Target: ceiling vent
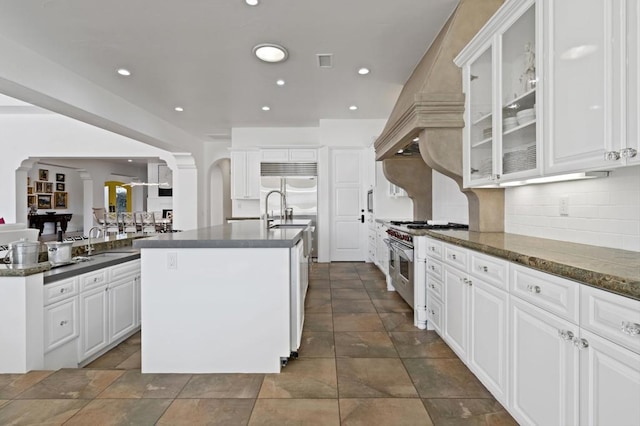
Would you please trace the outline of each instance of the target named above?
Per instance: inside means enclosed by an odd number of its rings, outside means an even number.
[[[317,54],[318,62],[318,66],[321,68],[332,68],[333,66],[333,55],[331,54]]]

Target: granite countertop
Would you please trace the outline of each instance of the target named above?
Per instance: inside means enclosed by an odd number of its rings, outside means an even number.
[[[52,280],[49,276],[56,276],[53,280],[57,280],[87,272],[104,267],[134,259],[139,256],[139,251],[131,249],[132,241],[147,236],[142,234],[120,234],[92,239],[92,244],[97,252],[91,256],[92,261],[74,263],[53,268],[51,263],[47,261],[46,245],[42,243],[41,252],[39,258],[40,262],[33,265],[20,266],[0,263],[0,277],[22,277],[45,272],[45,283]],[[75,241],[72,247],[72,257],[86,256],[85,247],[89,240],[83,240]],[[108,257],[104,253],[111,253]],[[124,259],[117,260],[120,256]]]
[[[133,246],[137,248],[286,248],[293,247],[302,238],[303,230],[312,221],[299,219],[294,221],[285,221],[282,228],[265,229],[264,221],[258,220],[247,220],[170,234],[160,234],[150,238],[134,241]]]
[[[409,230],[414,235],[424,235],[500,258],[545,272],[553,274],[628,297],[640,300],[640,253],[636,252],[527,236],[505,233],[490,233],[447,230]]]

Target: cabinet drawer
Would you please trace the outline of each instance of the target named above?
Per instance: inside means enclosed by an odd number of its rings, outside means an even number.
[[[261,162],[288,162],[288,149],[269,149],[265,150],[260,150],[260,158]]]
[[[635,300],[584,285],[580,287],[581,301],[580,326],[629,349],[640,354],[640,301]]]
[[[445,262],[462,270],[465,271],[467,270],[468,258],[468,254],[466,249],[460,247],[454,246],[448,244],[444,244],[443,247],[444,260]]]
[[[580,284],[575,282],[518,265],[511,264],[510,294],[518,297],[570,321],[578,325],[579,319],[579,308],[578,310]]]
[[[317,158],[316,149],[289,149],[289,155],[288,159],[292,162],[316,162]]]
[[[486,282],[506,291],[507,291],[508,266],[508,262],[500,259],[472,251],[470,253],[470,274]]]
[[[78,297],[73,297],[69,299],[49,306],[44,308],[44,352],[46,353],[77,337],[78,337]]]
[[[427,255],[433,258],[438,259],[442,259],[443,243],[437,240],[429,239],[427,241]]]
[[[427,274],[428,278],[432,277],[436,279],[441,281],[442,279],[442,262],[429,258],[427,260]]]
[[[427,316],[428,320],[439,335],[442,336],[443,305],[443,303],[437,299],[433,297],[427,296]]]
[[[135,275],[139,274],[141,269],[140,260],[136,260],[113,266],[111,269],[111,280],[115,281],[128,276]]]
[[[98,287],[107,283],[109,278],[107,276],[108,270],[106,269],[101,270],[85,274],[79,276],[80,283],[80,287],[82,291]]]
[[[50,305],[50,304],[61,301],[78,294],[78,285],[76,277],[72,278],[49,284],[44,286],[44,306]]]
[[[443,285],[441,281],[428,277],[427,282],[427,287],[428,297],[435,296],[441,301],[443,300]]]

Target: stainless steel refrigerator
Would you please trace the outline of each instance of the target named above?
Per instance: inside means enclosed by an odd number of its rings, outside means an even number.
[[[285,193],[286,197],[287,207],[293,209],[293,219],[310,219],[314,228],[312,257],[317,257],[317,170],[316,163],[261,163],[260,215],[265,213],[265,199],[268,192],[272,190],[279,190]],[[277,217],[281,215],[281,198],[275,194],[269,198],[268,213]]]

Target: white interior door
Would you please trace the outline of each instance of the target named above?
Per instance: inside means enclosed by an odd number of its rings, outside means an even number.
[[[363,204],[362,188],[363,178],[363,149],[334,149],[331,154],[331,196],[332,200],[331,207],[331,261],[365,261],[365,226],[361,219]]]

